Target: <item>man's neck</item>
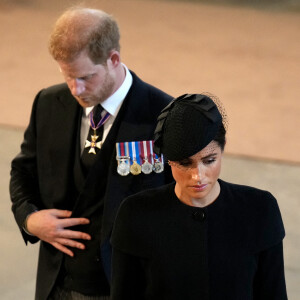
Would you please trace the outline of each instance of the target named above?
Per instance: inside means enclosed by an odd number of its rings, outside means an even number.
[[[115,81],[115,85],[113,93],[118,90],[124,81],[125,80],[126,72],[126,71],[122,63],[120,63],[116,70],[115,75],[116,73]]]

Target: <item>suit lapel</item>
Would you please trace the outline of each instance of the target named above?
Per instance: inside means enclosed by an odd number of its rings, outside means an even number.
[[[81,114],[81,110],[77,102],[67,90],[64,90],[57,99],[53,99],[56,104],[50,107],[53,111],[51,115],[54,115],[56,122],[49,122],[46,124],[47,128],[47,133],[45,138],[47,138],[47,150],[49,153],[48,172],[50,172],[53,178],[52,187],[55,186],[54,190],[56,194],[53,198],[55,202],[53,206],[60,208],[69,208],[72,200],[69,191],[70,187],[72,183],[73,175],[72,171],[73,169],[76,141],[76,137],[78,124],[78,120]]]

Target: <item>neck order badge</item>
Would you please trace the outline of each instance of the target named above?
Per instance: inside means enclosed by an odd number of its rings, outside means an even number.
[[[99,105],[90,113],[90,119],[89,117],[90,125],[90,126],[93,130],[93,134],[91,134],[91,141],[87,140],[85,142],[85,148],[89,148],[90,146],[90,151],[89,149],[88,153],[96,154],[96,148],[101,149],[102,143],[101,141],[96,142],[99,137],[97,134],[97,129],[104,125],[107,120],[109,119],[110,115],[108,112],[104,115],[104,117],[100,119],[103,108]],[[95,120],[94,117],[94,111],[95,109]],[[94,124],[98,123],[97,124],[97,125]]]

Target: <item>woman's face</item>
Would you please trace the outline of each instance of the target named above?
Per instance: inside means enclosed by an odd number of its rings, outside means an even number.
[[[222,151],[217,142],[213,141],[195,155],[180,161],[169,161],[172,171],[173,176],[176,182],[175,188],[175,192],[178,198],[183,202],[189,205],[203,207],[213,202],[218,196],[220,191],[220,187],[217,181],[221,169]]]

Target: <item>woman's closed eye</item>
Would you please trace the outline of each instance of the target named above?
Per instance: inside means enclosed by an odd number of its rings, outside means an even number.
[[[216,158],[211,158],[209,159],[202,160],[204,161],[202,162],[206,165],[208,165],[214,163],[216,160]]]
[[[193,163],[192,161],[188,160],[181,160],[183,161],[178,161],[178,164],[183,167],[192,167]]]

